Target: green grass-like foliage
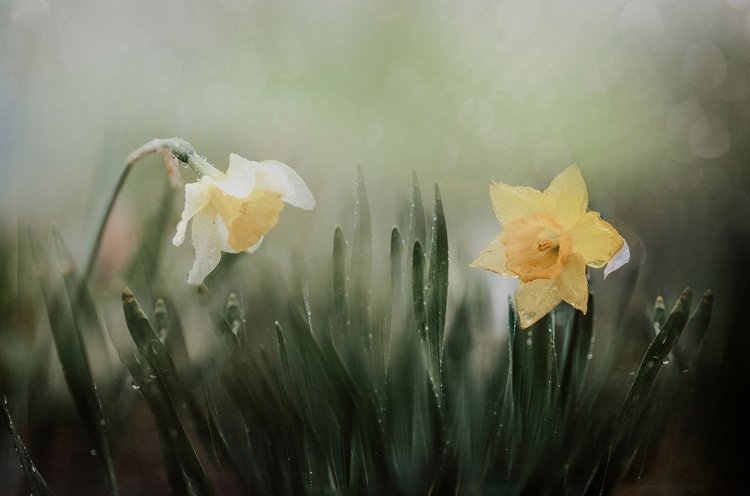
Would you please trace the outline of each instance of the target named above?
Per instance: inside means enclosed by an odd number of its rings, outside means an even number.
[[[587,377],[595,331],[595,300],[591,294],[586,316],[565,304],[526,331],[519,328],[511,299],[506,352],[478,368],[475,340],[491,326],[487,293],[469,285],[464,296],[448,305],[448,233],[439,189],[435,187],[430,238],[416,176],[412,188],[407,233],[394,227],[390,239],[390,269],[373,271],[373,239],[368,196],[359,170],[354,226],[350,245],[342,227],[335,227],[328,286],[310,288],[311,278],[300,276],[291,291],[273,278],[257,279],[274,326],[245,318],[243,304],[221,282],[221,269],[209,280],[213,295],[226,291],[219,307],[204,297],[213,325],[216,347],[207,363],[189,362],[178,307],[156,280],[147,281],[154,314],[148,316],[130,289],[123,291],[124,320],[135,346],[117,351],[133,382],[123,381],[114,364],[111,383],[94,386],[86,349],[101,348],[106,337],[93,299],[78,275],[60,237],[56,236],[64,284],[55,292],[48,266],[37,264],[57,351],[68,388],[113,495],[118,492],[112,461],[122,441],[134,395],[141,394],[153,414],[168,481],[173,494],[208,495],[217,493],[211,474],[217,470],[232,471],[239,493],[256,494],[608,494],[628,471],[637,453],[665,420],[652,406],[655,395],[676,396],[658,379],[665,364],[687,370],[708,326],[713,298],[707,292],[689,319],[691,294],[686,290],[669,314],[660,307],[653,313],[655,334],[623,402],[602,394],[608,379]],[[9,427],[33,494],[53,494],[35,469],[5,407],[0,417]],[[138,255],[155,274],[159,236],[150,235]],[[164,226],[162,212],[154,225]]]

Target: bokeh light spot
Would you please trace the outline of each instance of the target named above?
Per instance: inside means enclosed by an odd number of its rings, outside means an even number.
[[[487,134],[492,128],[494,124],[494,111],[489,102],[484,98],[476,97],[467,99],[460,107],[458,113],[459,124],[464,132],[470,135],[483,136]]]
[[[687,52],[683,60],[683,73],[687,81],[692,85],[698,88],[705,89],[715,88],[723,82],[726,76],[727,68],[724,56],[722,52],[715,44],[708,41],[703,41],[692,46]]]
[[[700,5],[696,14],[698,25],[703,33],[711,40],[717,42],[725,42],[730,40],[738,34],[741,24],[741,17],[736,14],[728,5],[718,1],[707,1]]]
[[[691,134],[698,140],[703,139],[707,130],[706,116],[702,107],[692,100],[688,100],[679,104],[670,110],[667,116],[667,138],[673,142],[683,144],[689,144]],[[698,131],[703,128],[703,135]]]
[[[516,138],[517,133],[517,129],[515,124],[509,120],[505,120],[500,122],[489,132],[482,136],[482,140],[484,144],[489,150],[496,151],[500,151],[505,150],[513,144]]]
[[[647,0],[633,0],[627,4],[621,13],[619,19],[619,24],[621,32],[628,38],[650,42],[656,41],[664,34],[664,26],[660,12],[652,3]]]
[[[561,138],[551,138],[543,141],[535,146],[532,156],[532,162],[535,169],[539,174],[545,177],[550,177],[555,175],[566,167],[571,164],[571,152],[565,141]]]
[[[730,62],[727,67],[727,75],[724,81],[716,89],[718,95],[724,100],[732,102],[739,102],[745,100],[750,94],[750,81],[748,81],[748,76],[737,64]]]
[[[691,130],[690,137],[690,145],[692,150],[699,156],[705,158],[716,158],[722,155],[728,151],[730,144],[730,139],[729,132],[721,116],[716,114],[712,114],[707,117],[706,122],[705,131],[694,126]]]

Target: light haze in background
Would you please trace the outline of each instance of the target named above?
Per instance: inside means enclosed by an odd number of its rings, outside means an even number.
[[[321,246],[329,247],[332,228],[350,204],[357,163],[362,165],[370,192],[377,237],[384,240],[404,206],[397,198],[408,195],[412,168],[419,173],[426,202],[436,181],[443,192],[451,233],[470,240],[462,249],[479,251],[498,229],[488,204],[487,185],[492,179],[542,188],[569,163],[578,162],[588,183],[593,208],[606,216],[660,232],[667,226],[682,234],[715,224],[711,219],[750,214],[745,162],[750,133],[750,0],[520,1],[281,1],[88,1],[16,0],[0,5],[0,183],[3,216],[56,223],[80,257],[127,153],[153,137],[179,136],[191,142],[219,168],[225,168],[230,151],[254,160],[275,159],[291,165],[304,177],[319,201],[314,221],[290,213],[307,238],[322,238]],[[128,190],[135,216],[155,207],[165,171],[155,158],[141,165]]]

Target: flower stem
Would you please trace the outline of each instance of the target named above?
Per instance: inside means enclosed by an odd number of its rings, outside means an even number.
[[[221,177],[222,173],[211,164],[207,160],[196,153],[191,154],[186,162],[199,176],[199,177],[208,176],[215,178]]]
[[[192,145],[186,141],[179,138],[170,138],[168,139],[155,139],[148,142],[136,149],[127,156],[125,163],[108,203],[103,216],[100,220],[84,272],[84,281],[88,282],[93,272],[103,238],[104,232],[118,197],[134,164],[148,155],[166,150],[170,151],[175,158],[181,162],[188,164],[199,176],[208,175],[215,176],[221,173],[202,157],[198,155]]]

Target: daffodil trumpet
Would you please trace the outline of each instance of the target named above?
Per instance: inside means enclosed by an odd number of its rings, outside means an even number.
[[[521,326],[526,329],[554,309],[563,300],[586,314],[589,291],[585,267],[603,268],[623,247],[624,241],[617,231],[596,212],[588,211],[588,192],[579,168],[574,164],[556,176],[544,192],[528,187],[496,183],[490,185],[490,195],[493,208],[502,230],[471,265],[521,280],[515,300]]]

